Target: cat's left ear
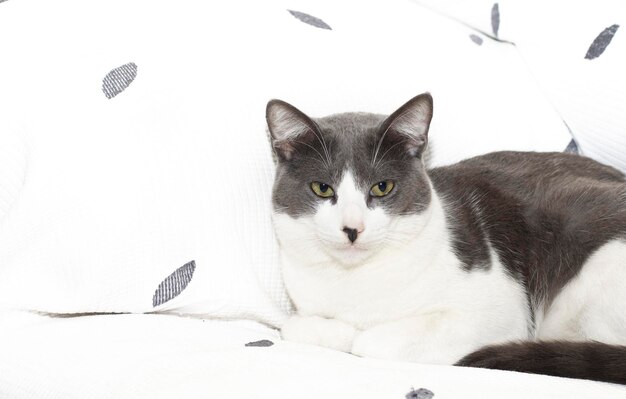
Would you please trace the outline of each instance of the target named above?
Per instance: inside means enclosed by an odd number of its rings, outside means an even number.
[[[383,140],[387,137],[393,140],[402,140],[410,155],[420,157],[426,146],[428,139],[428,132],[433,113],[433,100],[431,94],[426,92],[411,99],[386,119],[381,126],[380,131],[383,136],[380,138]]]

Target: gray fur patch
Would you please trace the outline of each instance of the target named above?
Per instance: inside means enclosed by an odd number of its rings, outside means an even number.
[[[594,341],[584,342],[560,341],[556,340],[539,342],[513,342],[502,344],[485,346],[466,356],[456,363],[457,366],[505,370],[587,380],[602,381],[617,384],[626,384],[626,346],[608,344]],[[533,395],[526,395],[531,399]]]
[[[153,296],[153,307],[156,307],[172,299],[177,296],[187,287],[193,276],[196,267],[195,262],[192,260],[176,270],[160,283]]]
[[[604,29],[592,43],[587,52],[584,58],[590,60],[594,59],[598,57],[605,51],[607,47],[611,42],[613,38],[619,27],[619,25],[615,24],[611,26]]]
[[[547,306],[561,288],[577,274],[590,254],[609,240],[626,235],[626,187],[624,175],[615,169],[601,164],[585,157],[566,153],[497,152],[463,161],[457,164],[430,170],[429,175],[436,191],[445,199],[444,207],[451,220],[450,226],[456,255],[472,270],[487,260],[488,253],[480,249],[488,240],[511,277],[520,282],[526,287],[532,311],[542,303]]]
[[[132,62],[111,70],[105,77],[102,84],[102,91],[109,100],[114,97],[126,89],[133,81],[137,75],[137,65]]]
[[[298,11],[288,10],[294,17],[305,23],[315,27],[323,29],[332,30],[332,28],[322,20],[308,14]]]

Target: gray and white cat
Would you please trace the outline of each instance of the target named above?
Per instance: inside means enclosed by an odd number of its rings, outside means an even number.
[[[267,120],[278,167],[273,191],[274,223],[280,245],[284,282],[297,311],[281,329],[286,340],[319,345],[367,357],[504,369],[626,383],[626,321],[626,179],[619,171],[581,156],[558,153],[497,152],[469,159],[454,165],[427,170],[422,161],[433,110],[432,97],[427,92],[412,99],[388,117],[362,113],[348,113],[313,119],[281,100],[271,100],[267,107]]]

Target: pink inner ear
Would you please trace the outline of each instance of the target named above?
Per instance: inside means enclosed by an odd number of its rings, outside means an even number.
[[[430,123],[432,116],[432,98],[429,93],[424,93],[410,100],[391,115],[388,119],[388,129],[397,135],[397,140],[403,140],[405,147],[411,156],[418,156],[427,143],[427,136]]]
[[[426,136],[430,122],[429,111],[428,109],[421,105],[417,105],[414,107],[403,111],[402,114],[395,118],[392,122],[390,127],[399,133],[418,140],[422,137]]]
[[[281,140],[279,141],[275,141],[273,145],[273,147],[278,154],[283,158],[288,161],[292,159],[294,150],[294,146],[287,140]]]
[[[427,136],[425,134],[417,136],[409,136],[406,142],[406,147],[409,152],[412,156],[418,156],[420,151],[424,148],[427,142]]]
[[[280,155],[282,159],[289,161],[295,156],[299,149],[303,149],[305,147],[311,147],[313,141],[315,141],[317,136],[315,132],[309,128],[305,126],[301,133],[294,135],[288,135],[283,139],[278,139],[273,142],[273,146],[276,152]]]
[[[411,157],[418,157],[425,147],[427,142],[427,135],[425,134],[420,135],[408,134],[404,132],[396,130],[394,124],[392,124],[387,132],[386,136],[388,140],[392,140],[392,146],[399,145],[403,147]]]
[[[278,141],[286,141],[304,135],[309,130],[314,128],[314,123],[306,115],[296,108],[289,104],[279,100],[273,100],[268,107],[266,117],[268,121],[268,125],[273,138]]]

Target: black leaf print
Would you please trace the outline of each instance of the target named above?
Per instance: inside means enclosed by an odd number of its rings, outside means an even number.
[[[111,70],[105,77],[102,84],[102,91],[109,100],[114,97],[126,89],[135,78],[137,74],[137,65],[132,62]]]
[[[153,307],[158,306],[172,299],[180,294],[187,286],[191,280],[195,270],[195,261],[192,260],[176,270],[164,280],[160,283],[153,296]]]
[[[567,146],[564,151],[564,152],[568,153],[579,154],[579,149],[577,144],[575,140],[573,139],[572,139]]]
[[[411,391],[407,394],[405,396],[406,399],[430,399],[434,397],[434,393],[433,392],[429,390],[424,388],[421,388],[417,390],[411,389]]]
[[[620,25],[615,24],[603,30],[592,43],[587,52],[584,58],[590,60],[599,57],[605,50],[610,43],[613,37],[617,31]]]
[[[259,340],[261,341],[257,341],[246,343],[245,346],[248,347],[268,347],[274,345],[274,344],[272,341],[268,340]]]
[[[498,34],[500,22],[500,18],[499,7],[498,3],[494,3],[492,7],[491,14],[491,18],[492,30],[495,37],[498,37]]]
[[[469,36],[472,41],[476,44],[480,46],[483,42],[483,39],[480,37],[474,34],[470,34]]]
[[[288,10],[292,15],[301,21],[305,23],[313,26],[318,28],[332,30],[330,26],[320,19],[305,13],[303,13],[298,11]]]

